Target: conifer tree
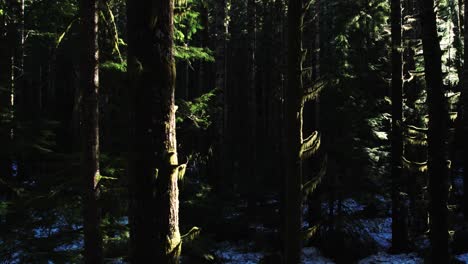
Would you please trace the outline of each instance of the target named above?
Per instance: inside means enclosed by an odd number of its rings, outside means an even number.
[[[174,0],[155,1],[146,0],[144,1],[127,1],[127,8],[129,35],[128,44],[128,69],[131,93],[130,99],[131,119],[131,135],[130,180],[131,210],[130,214],[132,247],[131,258],[131,263],[178,263],[181,247],[181,238],[179,230],[179,222],[178,179],[183,170],[178,161],[177,152],[175,114],[176,108],[174,99],[175,85],[174,36]]]
[[[432,263],[449,263],[448,238],[448,212],[447,208],[448,192],[448,172],[446,156],[447,113],[442,78],[442,73],[441,50],[437,30],[437,23],[433,0],[422,0],[422,29],[423,47],[425,70],[425,76],[428,96],[427,100],[429,112],[428,145],[429,201],[430,225],[431,257]]]
[[[397,252],[404,250],[407,246],[407,231],[404,217],[403,216],[402,207],[400,199],[400,191],[402,183],[402,168],[403,142],[402,133],[403,113],[402,98],[403,78],[402,55],[401,49],[402,47],[402,31],[401,0],[391,0],[391,23],[392,45],[392,249]]]
[[[100,174],[99,169],[99,60],[98,29],[98,0],[80,0],[81,29],[81,38],[82,42],[81,51],[81,73],[82,107],[82,176],[84,185],[83,214],[85,248],[84,253],[85,263],[91,263],[95,264],[102,263],[103,259],[102,250],[102,240],[100,232],[100,220],[98,203]]]

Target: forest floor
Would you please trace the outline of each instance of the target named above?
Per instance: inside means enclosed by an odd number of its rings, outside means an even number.
[[[363,213],[367,210],[368,205],[362,204],[351,198],[343,200],[342,205],[342,228],[349,243],[357,243],[354,245],[350,245],[345,241],[343,245],[338,245],[334,253],[330,254],[330,249],[325,245],[324,251],[329,251],[325,253],[316,246],[314,242],[305,245],[302,254],[302,263],[307,264],[312,263],[316,264],[347,263],[372,264],[377,263],[398,263],[411,264],[424,263],[424,255],[429,247],[429,240],[424,236],[418,238],[413,252],[409,252],[405,254],[389,254],[390,250],[392,235],[391,230],[390,205],[390,201],[381,197],[376,198],[382,202],[380,209],[386,212],[380,212],[377,217],[366,218]],[[218,263],[239,264],[277,263],[277,260],[272,261],[267,257],[273,253],[268,249],[265,250],[261,244],[268,240],[268,234],[277,233],[277,229],[272,229],[262,224],[249,224],[252,239],[245,241],[222,241],[217,243],[214,252]],[[336,258],[336,254],[340,254],[340,247],[346,247],[350,246],[349,250],[355,250],[355,247],[367,247],[370,249],[359,252],[362,255],[357,260],[355,255],[350,258],[344,252],[345,258]],[[468,263],[468,253],[455,255],[454,258],[462,263]],[[329,206],[328,203],[323,203],[321,209],[326,211]],[[239,212],[234,212],[232,217],[239,217],[243,215]],[[304,220],[303,227],[309,226],[308,222]],[[307,213],[306,207],[303,214]],[[320,238],[319,241],[314,241],[320,243]]]
[[[181,201],[181,233],[188,230],[194,225],[201,228],[200,236],[192,242],[184,244],[181,264],[274,264],[279,263],[279,213],[280,203],[276,194],[265,197],[251,209],[246,201],[237,196],[229,199],[213,193],[211,188],[201,182],[188,180],[185,184]],[[326,221],[316,236],[303,246],[302,257],[304,264],[345,263],[373,264],[378,263],[423,263],[429,249],[429,241],[425,235],[413,239],[415,245],[409,253],[393,255],[389,253],[392,239],[391,226],[391,200],[376,194],[373,198],[344,198],[340,205],[336,202],[324,201],[321,205],[321,218]],[[67,211],[52,210],[51,214],[56,216],[45,222],[45,218],[35,224],[16,229],[19,240],[14,243],[6,238],[0,238],[0,249],[8,251],[12,255],[7,259],[0,255],[0,263],[25,263],[20,256],[27,254],[36,257],[48,251],[46,258],[54,260],[48,263],[65,263],[60,260],[76,258],[83,249],[83,241],[80,232],[82,226],[80,222],[67,220]],[[107,263],[125,263],[128,245],[128,217],[120,216],[104,222]],[[455,250],[452,242],[455,258],[462,263],[468,263],[468,244],[462,240],[460,249]],[[453,177],[453,194],[462,195],[463,181],[459,170]],[[329,218],[334,218],[333,224],[338,231],[330,231]],[[303,213],[306,220],[310,213],[306,204]],[[304,229],[313,225],[304,219],[303,224]],[[461,225],[451,227],[456,231],[462,230]],[[79,219],[79,214],[71,219]],[[74,209],[69,212],[80,212]]]

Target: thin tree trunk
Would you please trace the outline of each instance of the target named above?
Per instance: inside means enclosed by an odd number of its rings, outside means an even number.
[[[219,97],[220,105],[223,105],[222,111],[220,111],[218,118],[218,124],[217,131],[219,150],[220,153],[216,168],[214,175],[224,172],[229,173],[232,166],[230,141],[231,143],[230,122],[231,107],[229,103],[231,99],[226,80],[227,80],[227,47],[229,35],[229,14],[230,0],[217,0],[215,3],[215,33],[216,39],[215,56],[216,60],[215,65],[215,87],[220,90],[222,96]],[[221,183],[217,179],[216,184]]]
[[[130,214],[131,224],[131,263],[178,263],[181,249],[181,239],[179,228],[178,176],[180,167],[178,163],[175,120],[175,63],[173,55],[173,37],[174,31],[173,24],[174,0],[156,1],[146,0],[137,2],[133,1],[127,1],[127,9],[129,33],[128,54],[128,69],[132,95],[130,104],[131,110],[131,139],[130,180],[131,210]]]
[[[11,66],[10,62],[11,52],[10,43],[8,39],[8,29],[9,27],[7,17],[7,11],[6,9],[0,18],[0,95],[0,115],[7,117],[7,114],[10,110],[10,74]],[[11,150],[10,145],[11,144],[10,139],[9,131],[6,125],[6,120],[1,119],[0,122],[3,122],[3,126],[0,130],[0,144],[5,146],[0,152],[0,180],[9,180],[11,176],[11,167],[10,152],[7,150]],[[0,195],[8,195],[9,190],[3,186],[1,188]]]
[[[84,253],[85,263],[102,263],[103,259],[102,248],[102,240],[100,232],[100,218],[98,202],[99,190],[98,191],[99,173],[99,109],[98,105],[99,81],[99,57],[98,34],[98,0],[81,0],[80,4],[82,44],[81,49],[81,85],[83,99],[82,102],[82,174],[84,185],[83,214],[84,232]]]
[[[436,17],[433,0],[422,0],[422,29],[423,45],[425,68],[425,74],[428,96],[429,120],[428,143],[428,154],[429,160],[428,164],[429,178],[430,214],[430,239],[432,248],[431,253],[431,257],[432,263],[449,263],[448,240],[447,204],[448,188],[448,173],[446,155],[446,134],[447,112],[445,102],[442,79],[441,60],[441,51],[437,32]]]
[[[465,220],[468,220],[468,139],[466,136],[468,132],[468,63],[468,53],[465,49],[464,56],[464,63],[462,83],[462,129],[464,137],[463,138],[463,157],[464,179],[464,191],[463,208],[464,216]],[[466,29],[468,26],[468,19],[464,19],[464,46],[468,48],[468,32]],[[468,13],[468,1],[465,0],[464,7],[465,18]]]
[[[301,250],[302,244],[301,237],[302,191],[301,193],[302,176],[301,161],[299,156],[302,137],[302,114],[301,103],[303,91],[302,74],[302,63],[303,59],[302,40],[303,21],[302,4],[302,0],[289,0],[288,11],[288,85],[285,95],[285,146],[284,148],[286,160],[286,202],[285,259],[285,263],[290,264],[300,263]]]
[[[458,7],[460,26],[461,35],[464,36],[465,28],[466,9],[466,2],[464,5],[464,0],[458,0]]]
[[[461,27],[460,20],[459,11],[458,11],[460,7],[457,8],[457,4],[456,0],[450,0],[449,4],[450,6],[451,19],[453,23],[454,27],[453,26],[454,40],[453,45],[456,51],[455,60],[454,58],[455,68],[456,68],[459,79],[460,81],[463,77],[462,68],[462,60],[461,62],[463,51],[462,38],[461,31],[462,25]]]
[[[402,169],[403,141],[401,128],[403,121],[402,91],[403,81],[402,54],[401,50],[402,46],[402,12],[400,0],[391,0],[391,14],[392,54],[392,249],[396,252],[401,252],[407,248],[407,230],[405,220],[403,217],[402,206],[400,199],[400,192],[402,185]]]
[[[255,186],[256,190],[249,188],[248,193],[248,205],[250,209],[250,212],[255,212],[255,208],[256,198],[261,190],[258,187],[258,177],[259,177],[257,168],[259,164],[257,160],[257,146],[258,142],[257,135],[257,117],[256,74],[257,76],[256,67],[256,39],[257,23],[256,19],[257,13],[255,0],[247,0],[248,19],[248,23],[247,27],[248,31],[248,99],[249,124],[248,129],[249,130],[248,139],[248,153],[249,157],[247,161],[248,171],[248,181]]]

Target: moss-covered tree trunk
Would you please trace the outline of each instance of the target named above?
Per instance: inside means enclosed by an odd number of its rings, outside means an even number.
[[[285,144],[284,148],[286,161],[285,167],[286,171],[285,176],[286,199],[285,222],[285,250],[284,263],[291,264],[295,264],[300,263],[302,240],[301,231],[302,195],[301,188],[302,180],[300,152],[302,136],[302,115],[301,102],[303,93],[302,72],[302,66],[303,56],[302,43],[303,21],[302,8],[303,4],[302,0],[289,0],[288,9],[288,86],[285,93]]]
[[[448,238],[447,202],[448,198],[448,172],[446,156],[446,133],[447,113],[443,88],[442,75],[441,50],[437,30],[437,23],[433,0],[422,0],[422,29],[423,47],[425,67],[425,74],[428,96],[427,100],[429,112],[428,151],[429,193],[430,199],[430,239],[432,248],[431,253],[431,257],[432,263],[449,263]]]
[[[401,127],[403,122],[403,113],[402,98],[403,86],[402,47],[402,12],[400,0],[391,0],[391,24],[392,46],[392,136],[392,161],[391,165],[392,181],[392,248],[395,252],[399,252],[407,248],[407,230],[402,205],[400,199],[400,195],[402,184],[402,166],[403,144],[402,131]]]
[[[81,107],[82,111],[82,176],[84,185],[83,210],[84,242],[84,253],[85,263],[102,263],[103,259],[102,250],[102,241],[99,228],[100,220],[98,203],[99,161],[99,108],[98,104],[99,72],[98,20],[98,0],[81,0],[80,5],[81,27],[81,41],[80,84],[83,98]]]
[[[130,194],[131,198],[130,218],[131,222],[131,263],[178,263],[181,246],[181,239],[179,231],[179,223],[178,180],[179,166],[177,156],[177,151],[175,117],[176,108],[174,103],[175,81],[175,63],[173,53],[173,30],[174,0],[165,0],[157,1],[145,0],[143,1],[127,1],[127,8],[129,35],[128,46],[128,68],[131,94],[130,98],[131,122]]]

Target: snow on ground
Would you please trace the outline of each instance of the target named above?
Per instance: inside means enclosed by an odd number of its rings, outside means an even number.
[[[223,263],[228,264],[258,264],[265,254],[262,252],[249,252],[249,248],[248,245],[244,245],[227,242],[220,243],[218,248],[215,252],[215,254]],[[302,264],[335,264],[332,260],[323,257],[318,249],[313,247],[307,247],[303,248],[302,255]]]
[[[392,222],[391,218],[376,218],[372,219],[363,219],[359,220],[363,229],[363,231],[367,233],[377,243],[381,250],[388,250],[391,245],[392,235],[391,226]]]
[[[455,194],[460,196],[463,195],[463,178],[462,174],[455,176],[453,180],[453,184],[454,184],[453,188],[455,189]]]
[[[381,263],[392,264],[416,264],[423,263],[423,259],[419,257],[414,253],[408,254],[393,255],[386,253],[380,252],[380,253],[368,257],[358,262],[360,264],[377,264]]]
[[[466,254],[463,254],[455,256],[456,259],[465,263],[468,263],[468,253],[464,253]]]
[[[84,247],[84,243],[83,239],[79,239],[72,241],[73,242],[63,244],[56,247],[54,249],[55,252],[71,251],[75,251],[82,250]]]
[[[365,206],[361,204],[355,200],[350,198],[349,198],[342,201],[342,213],[349,215],[359,212],[364,210]],[[328,212],[329,212],[330,208],[330,203],[328,202],[323,202],[321,206],[323,211]],[[338,208],[338,201],[334,201],[333,206],[333,210],[335,215],[337,214]],[[307,212],[308,211],[304,212],[307,213]]]
[[[260,261],[264,254],[260,252],[248,252],[248,248],[244,245],[239,245],[227,242],[224,242],[219,245],[219,248],[215,251],[215,255],[223,261],[223,263],[230,264],[242,264],[240,263],[249,264],[256,264]]]
[[[305,264],[331,264],[335,263],[333,261],[322,256],[320,252],[317,248],[311,247],[306,247],[308,248],[303,248],[302,255],[302,263]]]

